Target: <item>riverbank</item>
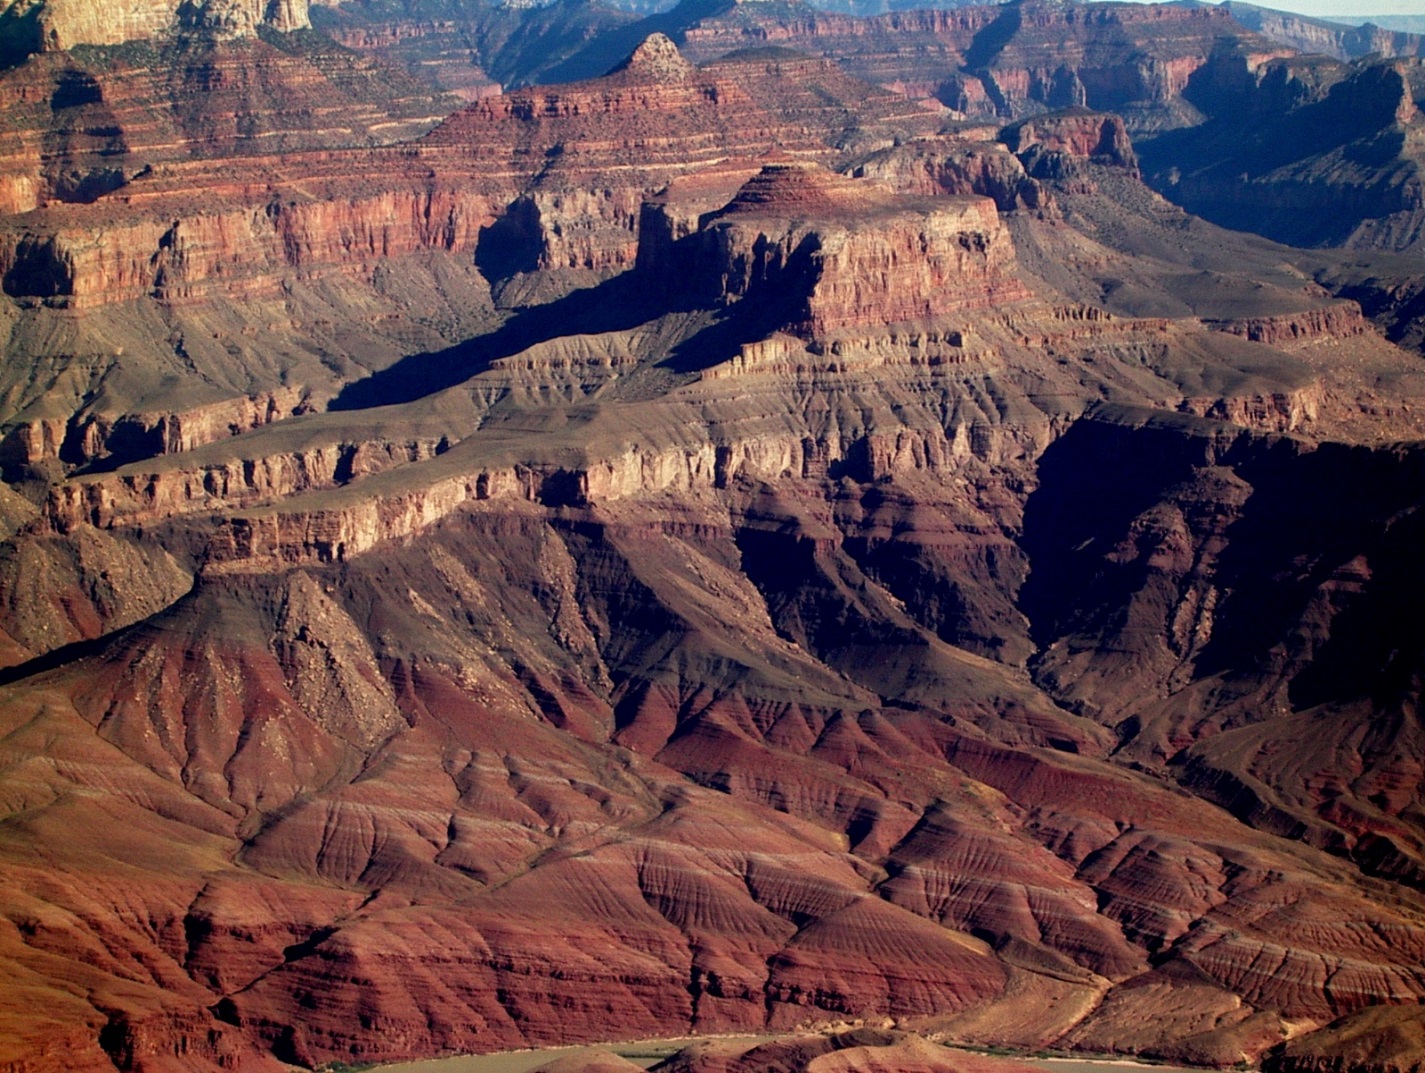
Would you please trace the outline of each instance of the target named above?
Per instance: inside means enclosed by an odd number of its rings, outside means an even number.
[[[376,1067],[373,1073],[530,1073],[559,1058],[614,1054],[647,1070],[692,1043],[716,1038],[730,1042],[745,1041],[751,1046],[788,1033],[775,1035],[736,1035],[721,1037],[701,1036],[535,1049],[405,1062]],[[1086,1059],[1067,1057],[1039,1057],[999,1055],[1007,1059],[1055,1073],[1125,1073],[1130,1070],[1140,1070],[1146,1073],[1201,1073],[1205,1071],[1116,1058]]]

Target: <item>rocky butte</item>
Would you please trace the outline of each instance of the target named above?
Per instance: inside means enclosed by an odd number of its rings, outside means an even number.
[[[455,101],[305,28],[259,25],[253,37],[171,23],[150,43],[44,48],[0,71],[12,209],[0,222],[0,1068],[12,1073],[313,1068],[615,1039],[775,1032],[756,1046],[705,1040],[668,1060],[667,1069],[982,1072],[1011,1068],[938,1045],[1058,1050],[1287,1073],[1419,1071],[1425,977],[1425,824],[1421,824],[1425,389],[1410,280],[1411,251],[1288,247],[1193,217],[1145,185],[1175,142],[1245,152],[1195,100],[1254,100],[1265,115],[1371,101],[1384,128],[1409,130],[1408,70],[1291,57],[1218,11],[1026,3],[853,19],[780,4],[671,14],[598,76]],[[556,11],[500,16],[567,43]],[[4,16],[63,26],[57,2]],[[377,34],[371,8],[331,14]]]

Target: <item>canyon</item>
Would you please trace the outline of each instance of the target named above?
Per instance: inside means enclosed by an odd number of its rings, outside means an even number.
[[[780,2],[662,12],[208,5],[192,16],[134,3],[123,43],[65,38],[69,5],[5,9],[55,31],[1,72],[0,190],[0,965],[0,1069],[13,1073],[321,1068],[614,1039],[778,1033],[755,1046],[705,1040],[664,1061],[668,1070],[1024,1070],[940,1045],[1138,1057],[1206,1067],[1418,1073],[1425,993],[1425,744],[1421,724],[1425,397],[1410,170],[1417,76],[1409,63],[1304,58],[1213,8],[1023,3],[856,18]],[[1189,214],[1198,200],[1232,208],[1286,245]],[[1329,144],[1347,114],[1405,150]],[[1231,162],[1256,154],[1282,162],[1242,200]]]

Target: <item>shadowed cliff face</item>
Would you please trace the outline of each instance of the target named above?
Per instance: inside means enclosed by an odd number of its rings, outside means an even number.
[[[1260,63],[1234,49],[1225,49],[1186,87],[1185,94],[1210,118],[1199,126],[1165,134],[1140,146],[1150,182],[1172,200],[1219,223],[1300,245],[1346,245],[1361,249],[1416,250],[1420,239],[1419,118],[1415,101],[1420,93],[1419,61],[1370,59],[1348,64],[1313,56]]]
[[[4,234],[6,369],[0,508],[0,1062],[19,1070],[309,1068],[566,1042],[889,1021],[898,1029],[782,1041],[751,1051],[695,1047],[675,1068],[943,1069],[946,1055],[922,1038],[1139,1055],[1224,1067],[1265,1057],[1286,1071],[1346,1060],[1383,1073],[1415,1036],[1425,983],[1425,844],[1420,795],[1422,380],[1418,363],[1310,279],[1325,262],[1190,219],[1143,188],[1123,121],[1078,107],[997,130],[965,126],[816,60],[762,52],[697,67],[657,36],[605,79],[476,101],[415,146],[161,168],[149,188],[29,213]],[[1025,6],[972,53],[986,73],[1025,59],[1022,32],[1090,34],[1140,17]],[[1141,16],[1162,35],[1203,15]],[[63,107],[97,105],[76,80]]]

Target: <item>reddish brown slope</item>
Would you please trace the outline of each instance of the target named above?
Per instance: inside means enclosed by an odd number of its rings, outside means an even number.
[[[1076,587],[1075,558],[1138,515],[1095,506],[1084,488],[1125,486],[1124,457],[1141,462],[1144,510],[1178,502],[1179,467],[1232,468],[1291,498],[1293,459],[1340,461],[1355,482],[1373,464],[1396,472],[1408,456],[1270,437],[1184,415],[1086,408],[1106,392],[1160,408],[1215,383],[1228,410],[1264,389],[1306,399],[1317,377],[1298,359],[1195,323],[1120,318],[1006,291],[987,308],[985,288],[1013,284],[1009,236],[983,202],[923,203],[795,167],[769,169],[666,253],[721,279],[795,230],[843,253],[786,282],[806,303],[860,277],[888,243],[944,218],[943,240],[969,253],[954,280],[891,274],[898,288],[937,302],[920,321],[877,323],[871,310],[901,308],[872,287],[833,324],[737,320],[753,289],[729,287],[723,310],[675,309],[645,324],[592,332],[572,351],[543,343],[471,368],[437,393],[484,414],[449,451],[328,486],[272,485],[272,503],[214,519],[205,477],[171,500],[118,499],[160,482],[133,468],[72,483],[119,533],[141,525],[203,574],[193,593],[71,665],[14,683],[8,697],[5,849],[16,863],[14,963],[43,980],[93,1058],[180,1052],[216,1064],[220,1047],[311,1065],[571,1040],[769,1026],[874,1014],[969,1040],[1079,1046],[1227,1064],[1262,1053],[1290,1029],[1421,995],[1422,905],[1408,884],[1381,885],[1330,843],[1286,839],[1260,816],[1186,795],[1150,748],[1161,722],[1112,720],[1048,668],[1080,620],[1059,611],[1038,570]],[[1157,597],[1090,579],[1070,610],[1136,619]],[[315,439],[420,414],[421,399],[382,415],[374,408],[293,421]],[[1165,629],[1159,624],[1097,647],[1082,682],[1106,681]],[[113,851],[59,833],[124,818],[124,881],[107,880]],[[30,1059],[58,1029],[15,999],[13,1052]],[[1247,627],[1219,656],[1233,676],[1260,676],[1251,645],[1273,631]],[[1192,693],[1145,672],[1139,695],[1170,712]],[[1347,544],[1367,546],[1393,508],[1375,500]],[[287,435],[277,425],[234,441],[259,457]],[[1333,677],[1316,698],[1358,699],[1360,684]],[[40,910],[76,925],[63,946],[36,919]],[[1325,403],[1271,416],[1310,424],[1333,413]],[[94,520],[55,505],[55,520],[84,533]],[[1232,718],[1219,694],[1197,736]],[[1246,601],[1281,607],[1285,587]],[[1340,644],[1369,640],[1343,619]],[[1187,485],[1205,498],[1228,481]]]
[[[63,606],[91,643],[12,670],[0,714],[0,848],[18,881],[5,889],[5,1061],[67,1068],[315,1065],[574,1040],[875,1017],[970,1041],[1082,1047],[1231,1066],[1344,1015],[1388,1036],[1381,1006],[1419,1003],[1425,907],[1411,879],[1419,812],[1416,748],[1413,516],[1419,450],[1369,445],[1416,426],[1416,369],[1260,245],[1220,248],[1178,215],[1160,233],[1102,200],[1169,213],[1130,177],[1113,122],[1077,114],[1038,125],[1043,178],[1015,182],[1071,211],[1002,217],[947,176],[922,187],[947,138],[887,145],[919,117],[823,64],[757,55],[693,70],[656,39],[610,80],[478,104],[417,152],[279,159],[286,198],[208,170],[269,260],[228,281],[221,212],[162,244],[165,294],[93,312],[30,308],[12,318],[29,340],[59,322],[122,330],[227,330],[228,284],[283,320],[242,338],[326,339],[299,327],[314,291],[370,320],[425,292],[394,268],[502,221],[520,267],[636,264],[633,271],[540,306],[550,275],[514,272],[529,306],[456,348],[404,355],[351,389],[352,364],[326,371],[327,412],[141,423],[165,449],[27,488],[44,510],[5,502],[10,555],[34,552],[78,593]],[[672,106],[718,122],[728,156],[780,138],[793,153],[883,168],[917,198],[799,166],[745,167],[703,144],[714,174],[686,178],[645,211],[633,193],[678,175]],[[163,565],[167,585],[133,593],[112,568],[134,549]],[[281,351],[246,372],[269,392],[294,372]],[[177,169],[155,178],[153,212],[176,205]],[[609,206],[597,229],[563,230],[592,201]],[[392,227],[378,232],[351,189],[362,186]],[[1362,777],[1322,780],[1326,748]],[[656,168],[628,170],[638,140],[660,153]],[[206,370],[186,334],[163,351]],[[625,227],[661,219],[635,257]],[[14,601],[5,628],[16,636],[34,601]],[[69,358],[53,362],[63,385],[89,368]],[[873,121],[847,112],[855,89]]]
[[[216,583],[70,680],[66,692],[12,697],[11,755],[26,755],[21,727],[68,737],[77,763],[6,783],[27,788],[26,822],[7,826],[10,852],[27,857],[46,830],[63,830],[68,785],[94,786],[86,766],[115,745],[134,760],[110,761],[101,802],[120,795],[134,879],[109,889],[90,878],[113,867],[81,843],[59,841],[44,885],[14,891],[73,913],[78,890],[101,906],[135,881],[147,890],[146,918],[182,921],[182,943],[149,948],[91,908],[104,947],[144,959],[145,973],[191,1021],[207,1005],[287,1058],[308,1061],[750,1025],[868,1012],[939,1017],[995,999],[1007,985],[1059,990],[1083,1009],[1114,981],[1126,981],[1077,1034],[1087,1045],[1172,1050],[1206,1010],[1248,1003],[1229,1023],[1251,1029],[1251,1008],[1313,1020],[1372,995],[1412,995],[1418,951],[1363,941],[1372,928],[1411,934],[1414,917],[1373,905],[1345,867],[1236,825],[1222,813],[1098,761],[992,739],[1039,737],[1050,710],[1004,672],[957,656],[954,692],[916,710],[882,707],[886,655],[906,661],[892,688],[947,679],[934,643],[912,640],[874,590],[837,599],[849,565],[833,554],[797,585],[795,605],[766,578],[760,593],[722,566],[753,538],[710,524],[607,523],[597,508],[519,522],[481,511],[452,520],[415,546],[326,574],[253,582]],[[99,960],[102,1002],[182,1036],[152,984],[137,989],[122,961]],[[211,828],[215,856],[205,865],[139,850],[176,823]],[[1289,944],[1301,967],[1258,979],[1244,968]],[[282,902],[282,930],[243,909],[266,884]],[[748,618],[748,601],[800,640],[794,647]],[[837,637],[792,626],[832,614],[845,624]],[[470,554],[493,541],[503,550],[497,570]],[[1253,1044],[1223,1026],[1219,1056]],[[1330,927],[1343,914],[1371,924],[1364,934]],[[991,1005],[972,1034],[998,1036]],[[687,788],[666,764],[722,793]],[[1150,1015],[1161,1036],[1126,1027]],[[597,745],[610,732],[635,753]],[[140,876],[191,876],[176,887]],[[581,1004],[550,1009],[551,993]]]

